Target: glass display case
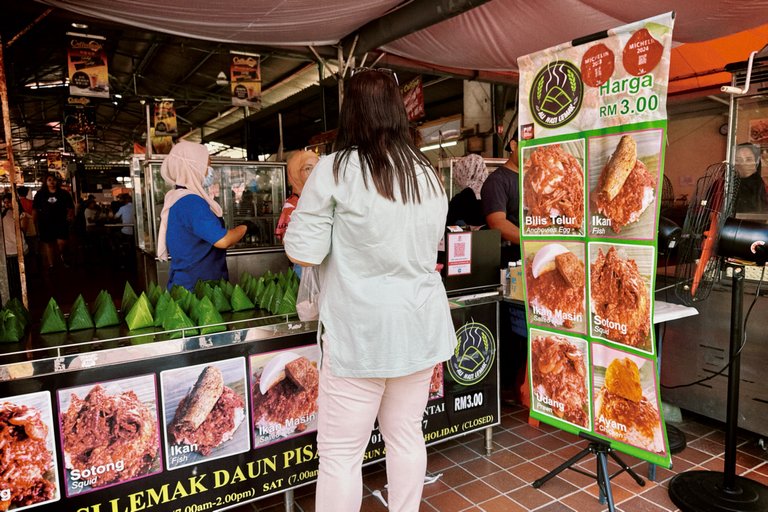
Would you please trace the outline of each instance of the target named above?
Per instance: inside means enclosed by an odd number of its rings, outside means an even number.
[[[286,171],[284,162],[258,162],[222,159],[212,159],[211,165],[214,170],[214,180],[208,188],[209,193],[222,206],[224,222],[228,229],[248,220],[257,225],[257,232],[246,236],[236,245],[228,250],[227,257],[231,278],[236,279],[241,271],[246,270],[244,263],[238,256],[262,254],[256,263],[249,258],[247,267],[248,271],[282,270],[288,266],[281,243],[275,236],[275,230],[286,195]],[[132,162],[131,174],[136,195],[135,203],[137,234],[137,246],[144,260],[141,266],[148,282],[156,282],[162,285],[167,281],[167,263],[156,261],[157,240],[164,197],[170,188],[161,175],[160,170],[163,160],[163,155],[147,160],[142,156],[135,156]]]

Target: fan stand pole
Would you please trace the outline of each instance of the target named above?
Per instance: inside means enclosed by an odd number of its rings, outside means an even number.
[[[724,471],[689,471],[678,474],[669,482],[669,495],[674,504],[678,506],[682,512],[764,512],[768,510],[768,487],[756,481],[736,475],[736,463],[740,368],[740,352],[743,330],[742,314],[743,310],[744,265],[728,264],[732,271],[732,287],[730,333],[730,364],[728,375]]]

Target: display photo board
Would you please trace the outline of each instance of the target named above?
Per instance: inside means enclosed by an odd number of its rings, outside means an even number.
[[[573,433],[586,432],[608,441],[613,448],[667,468],[671,463],[660,397],[658,358],[653,321],[657,234],[667,126],[666,101],[674,14],[668,13],[520,57],[519,156],[521,201],[520,224],[528,323],[531,417]]]
[[[320,352],[316,342],[317,332],[307,327],[303,332],[271,338],[253,329],[182,339],[182,343],[200,348],[169,354],[167,341],[121,347],[137,357],[119,364],[97,363],[110,358],[103,351],[77,354],[69,365],[56,366],[54,372],[0,382],[0,429],[4,434],[4,457],[0,464],[0,510],[32,509],[42,512],[117,512],[147,510],[162,512],[224,510],[315,482],[318,470],[317,429]],[[422,423],[425,442],[430,445],[500,424],[496,330],[497,301],[451,308],[458,344],[453,358],[434,367]],[[364,465],[385,459],[383,436],[376,424],[364,455]]]

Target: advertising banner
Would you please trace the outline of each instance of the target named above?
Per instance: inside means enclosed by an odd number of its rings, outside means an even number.
[[[404,102],[409,121],[414,121],[420,119],[425,116],[425,111],[423,90],[422,77],[418,76],[401,87]]]
[[[67,49],[68,67],[68,75],[70,86],[70,94],[74,96],[85,96],[105,98],[109,98],[110,94],[107,59],[104,47],[105,38],[99,36],[68,33],[67,37],[68,45]]]
[[[177,119],[173,99],[163,99],[154,104],[153,126],[155,136],[178,136]]]
[[[260,56],[257,54],[239,53],[231,53],[230,70],[230,84],[232,101],[232,105],[237,106],[245,106],[259,108],[261,107],[261,89]]]
[[[0,506],[14,510],[93,512],[223,510],[316,481],[319,458],[316,443],[319,351],[314,330],[271,339],[256,335],[250,340],[248,329],[229,334],[234,341],[221,345],[207,336],[186,340],[195,350],[174,354],[165,349],[177,340],[119,347],[138,356],[127,362],[106,364],[112,355],[98,352],[56,358],[52,373],[0,382],[0,430],[4,431],[5,459],[0,461]],[[497,346],[495,336],[497,302],[452,309],[458,344],[453,359],[435,367],[422,423],[425,441],[432,444],[499,424]],[[375,425],[363,458],[366,464],[384,459],[384,441]]]
[[[63,163],[62,156],[61,152],[48,152],[46,155],[47,165],[48,171],[54,173],[61,175],[63,170]]]
[[[68,145],[71,152],[80,157],[88,152],[88,136],[95,136],[97,131],[95,107],[91,106],[89,98],[80,98],[70,97],[63,110],[63,118],[62,129],[64,138]]]
[[[519,58],[520,78],[520,132],[521,246],[523,254],[529,342],[531,416],[573,433],[586,432],[607,440],[613,448],[668,468],[671,462],[660,400],[658,359],[653,326],[657,231],[667,125],[666,96],[674,14],[669,13]]]

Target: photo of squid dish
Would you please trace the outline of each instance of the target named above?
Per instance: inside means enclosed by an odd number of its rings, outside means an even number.
[[[184,445],[183,449],[172,449],[172,453],[179,455],[190,450],[206,457],[215,449],[232,439],[245,418],[245,404],[243,398],[230,387],[225,385],[222,372],[217,366],[209,365],[204,368],[193,385],[179,403],[168,429],[169,439],[174,445]]]
[[[604,382],[595,396],[595,431],[613,439],[656,453],[665,453],[664,437],[658,406],[644,395],[639,368],[635,361],[627,357],[612,359],[605,371]]]
[[[287,437],[308,431],[312,425],[316,425],[319,376],[317,365],[308,352],[302,354],[294,351],[284,351],[276,354],[260,368],[255,368],[252,385],[253,407],[253,423],[255,439],[254,445],[269,443]],[[312,347],[312,352],[316,354],[316,347]]]
[[[533,407],[537,410],[554,416],[568,422],[585,428],[589,428],[589,411],[587,383],[588,379],[585,358],[586,342],[548,333],[534,336],[531,345],[531,380],[533,395]]]
[[[443,378],[444,376],[443,363],[439,363],[434,366],[432,375],[430,380],[429,393],[429,398],[430,400],[444,397],[444,393]]]
[[[603,234],[604,228],[609,228],[618,235],[625,226],[638,222],[641,216],[655,201],[657,185],[657,174],[649,170],[638,157],[637,143],[633,135],[622,135],[611,156],[603,168],[596,187],[591,194],[593,212],[602,215],[592,219],[593,234]]]
[[[594,261],[590,267],[590,302],[592,313],[592,327],[593,335],[639,349],[650,350],[650,340],[651,318],[650,312],[651,300],[649,287],[641,274],[636,261],[620,254],[615,246],[611,246],[605,254],[600,247]]]
[[[585,309],[585,266],[583,261],[567,247],[558,243],[545,244],[529,255],[529,247],[535,248],[538,244],[526,245],[526,261],[525,266],[527,295],[533,323],[550,325],[570,329],[578,326],[583,329]]]
[[[141,401],[134,390],[111,393],[98,383],[82,396],[71,392],[68,408],[61,414],[61,435],[65,466],[68,471],[68,494],[75,493],[137,478],[160,470],[158,458],[159,448],[159,432],[155,406]]]
[[[42,407],[42,400],[26,400],[31,397],[45,397],[49,404],[50,398],[48,393],[37,393],[30,395],[9,399],[0,403],[0,455],[0,511],[17,509],[40,503],[57,500],[59,496],[58,492],[52,436],[50,406],[48,405],[45,419],[41,407],[33,406],[31,402],[39,402]]]
[[[523,224],[527,234],[567,234],[575,235],[582,234],[584,218],[584,173],[578,159],[559,144],[551,144],[533,149],[525,161],[523,168],[523,197],[524,215]],[[569,147],[579,145],[572,142]]]

